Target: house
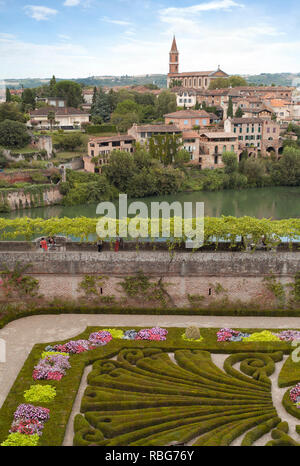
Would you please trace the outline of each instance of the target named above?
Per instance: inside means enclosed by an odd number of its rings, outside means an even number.
[[[89,122],[90,114],[83,111],[84,110],[77,109],[70,107],[57,107],[47,106],[49,107],[44,107],[31,111],[30,112],[30,119],[27,123],[27,127],[35,127],[41,129],[51,129],[51,124],[48,115],[54,113],[55,117],[55,121],[52,124],[53,127],[68,130],[80,128],[83,123]]]
[[[225,132],[231,133],[233,132],[238,138],[240,154],[243,150],[248,149],[256,155],[260,154],[263,156],[268,156],[273,152],[277,155],[281,154],[283,150],[282,141],[280,135],[280,125],[275,121],[270,119],[254,118],[246,118],[228,118],[224,123],[224,128]]]
[[[192,129],[195,127],[206,127],[218,121],[218,117],[216,115],[209,113],[204,110],[179,110],[179,111],[172,113],[164,115],[166,125],[175,124],[180,130],[184,131],[185,130]]]
[[[140,125],[134,124],[128,131],[129,135],[134,137],[136,141],[141,143],[145,143],[153,136],[164,134],[170,134],[172,135],[177,134],[181,134],[180,128],[176,125],[172,124],[168,125],[168,124],[162,125],[164,124],[158,125]]]
[[[135,138],[129,135],[116,135],[118,136],[104,137],[100,137],[90,138],[88,144],[88,155],[83,157],[85,171],[93,173],[98,173],[102,171],[102,166],[106,164],[108,160],[111,153],[116,150],[128,152],[132,153],[134,149]]]

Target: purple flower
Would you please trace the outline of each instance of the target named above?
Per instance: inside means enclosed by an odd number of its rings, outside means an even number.
[[[48,420],[50,411],[49,409],[41,407],[37,407],[29,404],[20,404],[14,414],[14,418],[15,420],[22,419],[26,419],[42,421],[44,422]]]

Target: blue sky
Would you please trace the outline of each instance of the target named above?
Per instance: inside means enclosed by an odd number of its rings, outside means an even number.
[[[265,72],[300,72],[300,0],[117,0],[0,0],[0,79],[33,77],[46,78],[54,74],[58,77],[85,77],[93,75],[107,75],[161,73],[168,73],[168,53],[175,33],[180,54],[180,71],[198,71],[215,70],[220,63],[222,69],[229,73],[251,74]]]

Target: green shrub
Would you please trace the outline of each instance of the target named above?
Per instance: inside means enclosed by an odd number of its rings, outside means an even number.
[[[21,446],[37,446],[39,443],[40,437],[36,434],[32,435],[28,435],[19,433],[11,433],[8,437],[1,445],[2,446],[14,446],[12,447]]]
[[[56,396],[56,388],[50,385],[42,385],[38,384],[36,385],[31,385],[29,390],[25,391],[24,394],[24,398],[26,402],[37,403],[48,403],[52,401],[53,401]]]

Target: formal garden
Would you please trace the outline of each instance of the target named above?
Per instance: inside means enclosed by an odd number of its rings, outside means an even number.
[[[89,327],[75,338],[49,344],[38,344],[34,346],[0,410],[0,442],[2,446],[19,445],[66,446],[66,431],[71,432],[72,444],[78,446],[161,446],[182,443],[195,446],[248,445],[300,445],[300,363],[297,358],[297,342],[300,338],[300,330],[209,328],[191,327],[185,328],[131,328],[127,327],[109,328]]]

